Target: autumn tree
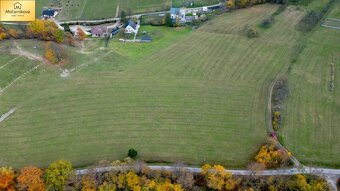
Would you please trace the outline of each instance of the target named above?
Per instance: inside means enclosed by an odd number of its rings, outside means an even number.
[[[255,161],[259,163],[263,164],[267,167],[265,168],[271,168],[278,167],[285,163],[289,161],[289,155],[288,157],[286,152],[281,149],[278,149],[276,145],[276,142],[273,138],[269,139],[265,145],[263,145],[258,153],[255,157]]]
[[[6,39],[7,37],[6,31],[5,30],[1,24],[0,25],[0,40]]]
[[[90,176],[87,175],[83,177],[82,180],[82,187],[81,191],[96,191],[96,184],[94,178]]]
[[[66,43],[71,46],[75,46],[76,44],[72,34],[69,32],[67,32],[65,33]]]
[[[16,39],[20,37],[19,36],[17,30],[13,28],[10,28],[8,31],[9,36],[11,36],[11,37]]]
[[[227,0],[226,6],[229,10],[234,8],[235,6],[234,0]]]
[[[38,19],[34,21],[29,23],[27,28],[26,31],[26,37],[33,37],[37,38],[41,40],[52,41],[52,40],[59,43],[64,41],[64,31],[60,30],[57,25],[53,21],[49,20],[40,20]]]
[[[66,182],[70,177],[71,176],[73,171],[71,163],[65,160],[59,160],[50,164],[48,168],[46,170],[45,177],[47,189],[50,191],[62,191],[64,190],[64,186]]]
[[[248,0],[239,0],[239,4],[240,8],[243,8],[247,6],[248,2]]]
[[[220,165],[216,165],[212,166],[208,164],[205,165],[201,167],[201,173],[205,178],[207,182],[207,186],[210,188],[217,190],[223,190],[225,187],[225,181],[232,177],[231,173],[227,172],[226,171],[224,167]]]
[[[64,41],[64,31],[63,31],[59,29],[55,30],[52,34],[55,41],[55,42],[60,43]]]
[[[7,38],[7,34],[3,32],[0,32],[0,40],[3,40]]]
[[[36,19],[35,21],[29,23],[27,28],[28,28],[29,31],[33,33],[32,34],[36,36],[37,37],[42,34],[47,32],[47,29],[46,28],[43,20]]]
[[[15,180],[14,182],[15,175],[14,171],[10,168],[6,167],[0,167],[0,191],[14,191],[15,189]]]
[[[20,174],[17,179],[18,181],[18,185],[20,189],[20,190],[31,191],[43,191],[45,190],[45,186],[44,182],[42,178],[43,172],[42,170],[36,167],[30,166],[31,167],[26,167],[20,170]]]
[[[77,33],[76,31],[77,37],[77,39],[81,41],[85,40],[86,36],[85,32],[80,28],[77,28]]]
[[[130,190],[137,190],[141,189],[141,182],[140,178],[135,172],[131,171],[126,174],[126,181],[127,185]]]
[[[45,58],[50,62],[53,64],[56,64],[57,62],[56,54],[55,53],[51,47],[51,43],[50,42],[46,44],[45,51]]]
[[[116,185],[112,184],[108,182],[104,181],[101,185],[98,186],[98,191],[116,191],[117,189]]]

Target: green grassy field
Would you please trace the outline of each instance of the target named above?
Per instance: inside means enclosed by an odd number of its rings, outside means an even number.
[[[340,132],[338,128],[340,121],[340,93],[339,89],[340,81],[340,38],[340,30],[331,29],[319,26],[316,30],[309,34],[306,46],[288,77],[290,91],[290,95],[287,101],[286,110],[284,115],[286,115],[285,122],[282,132],[285,138],[286,146],[306,165],[323,165],[340,167]],[[340,12],[340,4],[339,1],[326,17],[335,18]],[[333,92],[329,91],[330,82],[332,74],[332,61],[335,66],[335,78],[334,83],[335,87]]]
[[[277,6],[267,4],[225,14],[209,21],[196,31],[185,28],[143,27],[154,37],[154,42],[147,44],[123,44],[113,40],[106,49],[101,48],[105,43],[100,40],[92,40],[85,43],[87,48],[83,51],[91,53],[81,53],[76,49],[65,47],[70,63],[66,67],[72,68],[84,64],[88,66],[75,71],[68,79],[60,78],[58,69],[48,65],[42,66],[33,73],[15,84],[0,96],[0,113],[4,113],[14,107],[19,108],[12,116],[0,124],[0,165],[10,165],[16,167],[30,164],[44,166],[54,160],[62,158],[70,160],[77,166],[85,165],[104,159],[120,159],[126,156],[127,150],[132,147],[137,149],[141,159],[149,161],[164,161],[169,162],[182,161],[189,164],[216,163],[223,164],[230,168],[244,167],[254,155],[259,147],[266,140],[266,108],[268,87],[277,75],[288,67],[288,63],[292,50],[301,35],[295,30],[295,25],[304,13],[300,10],[290,8],[277,17],[277,21],[270,29],[259,29],[260,36],[250,40],[242,31],[245,26],[256,26],[276,10]],[[33,52],[33,46],[44,47],[42,42],[23,41],[18,43],[27,50]],[[10,58],[0,57],[2,63]],[[4,51],[1,55],[9,54]]]
[[[127,13],[135,14],[139,13],[159,11],[169,10],[172,6],[176,7],[180,7],[186,4],[189,0],[95,0],[97,1],[89,0],[78,0],[74,1],[64,0],[53,1],[49,0],[40,0],[36,2],[36,13],[37,17],[40,17],[43,7],[55,6],[64,8],[63,10],[58,16],[58,20],[77,20],[110,18],[115,17],[117,13],[117,7],[119,7],[118,11],[118,16],[123,9]],[[194,2],[194,6],[199,6],[216,4],[220,1],[217,0],[195,0],[190,2]]]

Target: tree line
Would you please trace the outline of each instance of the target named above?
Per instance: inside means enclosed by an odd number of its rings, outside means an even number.
[[[65,160],[60,160],[53,162],[44,170],[34,166],[25,167],[16,171],[9,167],[0,167],[0,190],[3,191],[106,191],[207,191],[276,191],[282,190],[289,191],[328,191],[330,189],[325,180],[319,177],[311,175],[275,176],[261,177],[254,174],[247,176],[234,176],[221,165],[214,165],[206,164],[202,166],[200,173],[193,173],[188,171],[183,164],[176,163],[171,170],[151,170],[143,161],[135,161],[131,158],[127,158],[122,161],[114,161],[110,165],[117,167],[113,170],[106,172],[98,172],[90,169],[86,174],[76,175],[71,163]],[[102,162],[99,164],[107,166],[107,162]]]
[[[21,26],[16,28],[10,27],[7,29],[0,24],[0,40],[11,39],[36,39],[48,42],[45,45],[45,52],[44,56],[50,63],[55,64],[61,64],[64,62],[66,55],[62,48],[61,44],[65,44],[71,46],[76,46],[78,41],[83,41],[86,37],[85,32],[79,28],[77,30],[75,36],[69,31],[64,32],[63,30],[59,29],[57,25],[53,21],[49,20],[40,20],[38,19],[32,22],[31,22],[26,26]]]

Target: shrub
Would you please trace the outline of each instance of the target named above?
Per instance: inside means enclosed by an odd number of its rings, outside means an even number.
[[[248,28],[247,35],[249,38],[253,38],[258,37],[258,32],[256,28],[253,27],[249,29]]]
[[[267,18],[263,20],[262,21],[260,25],[262,28],[268,28],[273,24],[274,20],[274,18],[272,17],[268,18]]]
[[[131,148],[132,149],[129,149],[128,153],[128,157],[133,158],[133,159],[137,157],[138,153],[135,149]]]

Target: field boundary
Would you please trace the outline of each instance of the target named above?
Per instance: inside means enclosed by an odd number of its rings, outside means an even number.
[[[276,84],[281,77],[281,75],[278,75],[275,79],[271,84],[269,88],[269,92],[268,94],[269,98],[267,107],[268,111],[267,117],[268,119],[267,125],[268,123],[268,130],[270,134],[274,133],[275,135],[275,131],[272,125],[272,97],[274,88]],[[285,151],[290,158],[291,160],[294,164],[294,166],[299,167],[305,168],[304,167],[292,154],[289,154],[289,152],[280,142],[276,137],[275,140],[280,148],[281,149]]]

